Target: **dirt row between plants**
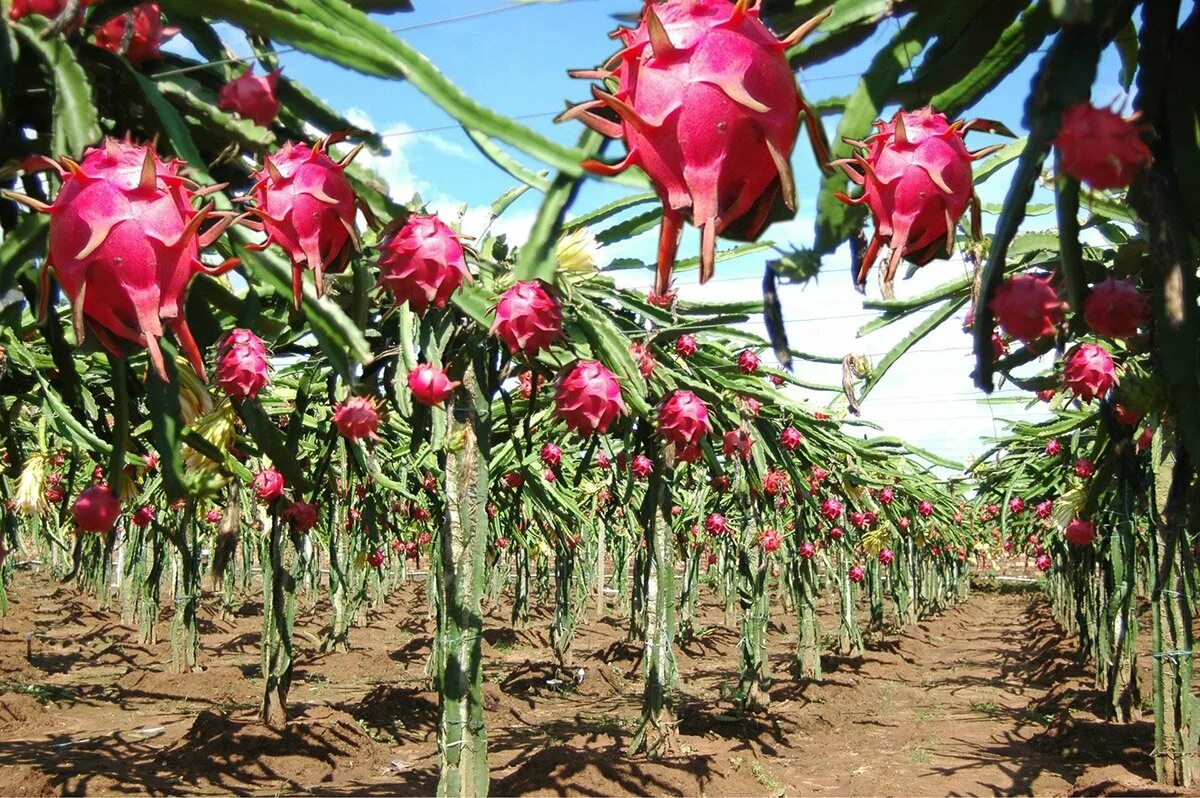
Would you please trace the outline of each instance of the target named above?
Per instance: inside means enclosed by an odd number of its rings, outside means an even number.
[[[506,624],[507,607],[494,608],[485,636],[486,698],[494,794],[871,795],[1153,793],[1150,723],[1110,726],[1093,715],[1090,682],[1036,594],[975,593],[969,602],[904,633],[873,641],[862,659],[825,658],[827,677],[819,684],[800,684],[789,675],[793,632],[788,624],[771,626],[774,675],[770,715],[740,719],[723,697],[737,682],[737,633],[721,627],[722,613],[716,605],[703,606],[700,621],[708,629],[680,650],[679,734],[673,754],[656,763],[623,755],[638,718],[641,685],[637,647],[624,643],[624,619],[581,620],[569,665],[584,672],[581,684],[555,685],[545,616],[519,631]],[[0,641],[0,794],[209,793],[429,794],[435,789],[437,701],[424,675],[431,639],[425,598],[417,586],[394,596],[351,635],[352,651],[321,655],[314,646],[326,616],[319,605],[302,614],[292,722],[280,732],[258,724],[254,717],[262,685],[258,661],[258,606],[248,605],[230,619],[206,613],[202,627],[204,672],[171,675],[167,617],[160,628],[165,642],[143,647],[115,612],[96,610],[94,600],[25,572],[17,576]]]

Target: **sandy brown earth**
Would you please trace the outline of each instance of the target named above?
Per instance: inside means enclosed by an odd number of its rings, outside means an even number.
[[[740,795],[815,794],[842,795],[1153,794],[1150,722],[1114,726],[1097,719],[1090,678],[1035,593],[975,592],[969,602],[900,635],[874,640],[863,659],[826,658],[827,677],[819,684],[798,683],[789,673],[793,632],[783,617],[771,632],[775,676],[770,715],[740,719],[722,696],[737,683],[737,633],[719,626],[724,616],[715,603],[702,609],[707,632],[680,650],[679,741],[674,754],[658,763],[623,756],[639,714],[641,686],[636,647],[624,643],[624,619],[581,620],[570,663],[588,670],[580,687],[562,692],[545,684],[554,675],[545,615],[521,631],[507,625],[508,607],[493,608],[485,637],[486,697],[494,794],[589,795],[633,794]],[[429,794],[435,790],[437,701],[424,674],[432,639],[421,585],[399,591],[352,633],[349,653],[320,654],[315,648],[327,615],[320,606],[302,613],[292,723],[278,732],[255,722],[260,690],[258,607],[249,603],[232,619],[203,613],[203,673],[171,675],[169,643],[141,647],[115,611],[97,611],[95,599],[33,573],[19,572],[0,634],[0,794],[230,793]],[[166,641],[169,617],[159,633]]]

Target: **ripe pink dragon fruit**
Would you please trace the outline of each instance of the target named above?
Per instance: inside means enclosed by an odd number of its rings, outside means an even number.
[[[837,499],[833,497],[829,497],[821,504],[820,511],[821,515],[828,520],[833,521],[837,520],[841,516],[843,509],[841,502]]]
[[[773,385],[777,387],[783,386],[785,381],[782,375],[778,374],[772,374],[768,376]]]
[[[739,370],[744,374],[750,375],[756,373],[760,364],[760,359],[755,353],[749,350],[744,350],[739,354],[737,362]]]
[[[1056,439],[1051,439],[1046,442],[1045,447],[1045,454],[1052,457],[1059,455],[1062,451],[1062,445],[1060,441]]]
[[[57,484],[50,484],[45,490],[43,495],[46,501],[51,504],[57,504],[62,502],[66,497],[66,492],[62,485]]]
[[[1096,470],[1096,466],[1094,462],[1086,458],[1079,458],[1074,464],[1074,471],[1081,479],[1090,479],[1094,474]]]
[[[845,534],[843,530],[839,527],[832,527],[829,532],[830,537],[835,541],[841,541]]]
[[[761,531],[758,538],[758,544],[762,551],[769,554],[775,552],[780,548],[782,541],[780,534],[773,529],[768,528]]]
[[[640,373],[643,377],[648,380],[652,377],[657,365],[653,352],[650,346],[640,343],[642,342],[634,341],[629,344],[629,349],[630,353],[637,365]]]
[[[377,548],[370,551],[366,556],[366,563],[372,568],[379,570],[385,561],[385,556],[383,552]]]
[[[786,471],[775,469],[768,469],[763,478],[763,490],[766,495],[771,496],[781,496],[789,491],[790,479]]]
[[[126,14],[118,14],[95,31],[95,44],[101,48],[125,57],[135,68],[140,68],[144,63],[161,60],[160,46],[167,39],[177,31],[164,27],[160,7],[155,3],[144,3],[134,7]],[[133,31],[126,42],[126,27],[131,18]]]
[[[1115,110],[1098,108],[1085,101],[1065,110],[1055,142],[1063,169],[1067,174],[1097,190],[1116,189],[1129,186],[1139,170],[1151,160],[1150,150],[1142,139],[1141,130],[1135,118],[1124,119]]]
[[[1116,383],[1115,367],[1109,352],[1099,345],[1083,343],[1077,345],[1068,352],[1064,361],[1064,385],[1073,391],[1077,398],[1086,403],[1090,403],[1093,399],[1102,397],[1108,393]]]
[[[381,421],[378,404],[374,397],[350,396],[335,409],[333,416],[333,422],[342,436],[352,441],[359,441],[365,439],[378,440],[378,431]]]
[[[565,423],[568,429],[583,435],[595,433],[606,433],[613,422],[626,413],[626,406],[621,395],[620,385],[615,375],[600,362],[591,360],[580,360],[558,380],[555,398],[555,412]]]
[[[404,225],[385,240],[381,247],[379,262],[380,282],[390,290],[399,304],[407,303],[414,313],[422,316],[429,307],[444,308],[454,293],[464,282],[470,280],[464,249],[456,233],[435,215],[414,215],[408,217]]]
[[[85,532],[107,532],[112,528],[119,514],[120,508],[118,500],[106,485],[95,485],[82,491],[71,507],[71,513],[79,530]]]
[[[285,483],[282,474],[273,467],[260,470],[255,476],[251,486],[260,502],[268,503],[277,499],[282,495]]]
[[[631,472],[637,479],[642,480],[646,479],[653,473],[653,464],[651,460],[644,455],[637,455],[633,460],[631,466]]]
[[[1013,514],[1020,514],[1025,510],[1026,504],[1022,497],[1013,497],[1008,504],[1009,512]]]
[[[1030,274],[1022,274],[1007,279],[997,288],[989,305],[1004,332],[1016,339],[1028,342],[1053,334],[1062,321],[1064,304],[1050,283],[1050,279]]]
[[[855,511],[850,513],[850,521],[854,527],[861,530],[867,527],[867,513],[860,511]]]
[[[104,347],[117,356],[124,355],[122,341],[145,347],[159,376],[167,379],[159,343],[164,323],[169,326],[198,375],[205,376],[203,360],[183,316],[182,305],[189,282],[197,271],[218,275],[237,265],[236,258],[212,269],[200,263],[199,250],[215,241],[231,221],[225,218],[201,235],[199,228],[211,214],[211,205],[197,211],[192,205],[195,185],[180,175],[181,161],[161,161],[151,146],[110,139],[86,151],[80,163],[63,158],[58,165],[63,183],[52,205],[16,195],[8,195],[50,215],[47,262],[72,304],[77,343],[83,342],[85,319]]]
[[[1047,403],[1051,402],[1056,394],[1056,390],[1052,388],[1044,389],[1037,392],[1037,396],[1040,401]]]
[[[255,333],[241,328],[232,330],[222,341],[217,349],[216,383],[229,397],[240,400],[254,399],[268,382],[270,374],[270,363],[265,344]]]
[[[725,535],[728,530],[728,525],[726,517],[718,513],[712,513],[707,518],[705,522],[705,529],[711,536],[718,537]]]
[[[263,76],[254,76],[252,66],[244,74],[226,83],[220,90],[218,97],[219,109],[232,111],[262,127],[270,125],[278,115],[280,104],[276,94],[276,88],[281,72],[277,69]]]
[[[760,415],[762,404],[759,400],[748,396],[738,397],[738,402],[740,406],[742,414],[749,418],[756,418]]]
[[[742,429],[727,431],[723,437],[723,451],[726,457],[738,457],[744,460],[749,459],[754,441],[752,437]]]
[[[852,565],[848,571],[848,576],[851,582],[860,583],[864,581],[865,577],[865,571],[860,565]]]
[[[1035,510],[1037,517],[1044,520],[1051,517],[1053,510],[1053,500],[1044,500],[1036,505]]]
[[[923,517],[930,517],[934,511],[934,505],[925,499],[918,504],[918,513]]]
[[[52,20],[57,18],[61,13],[66,5],[67,0],[12,0],[9,13],[10,20],[17,21],[27,16],[34,15],[45,17]],[[97,0],[85,0],[81,3],[81,7],[86,8]]]
[[[804,439],[802,433],[794,427],[788,426],[781,431],[779,438],[779,442],[782,447],[788,451],[795,451],[803,443]]]
[[[153,521],[156,515],[155,508],[150,505],[141,505],[134,513],[131,518],[132,523],[139,527],[145,527],[150,525]]]
[[[543,472],[543,480],[548,483],[552,483],[556,481],[557,476],[553,470],[549,469],[545,469]]]
[[[880,489],[878,497],[880,503],[885,506],[891,505],[895,499],[895,493],[893,488],[889,487],[885,487]]]
[[[430,364],[420,364],[409,373],[407,382],[413,397],[416,401],[429,406],[437,406],[442,404],[452,396],[454,391],[461,383],[456,381],[451,381],[442,369]]]
[[[611,461],[605,452],[598,452],[593,461],[596,468],[603,470],[609,470],[611,467]]]
[[[1089,545],[1096,536],[1096,529],[1093,522],[1078,518],[1074,518],[1067,526],[1065,532],[1065,536],[1068,542],[1072,545],[1081,547]]]
[[[900,518],[897,522],[897,526],[902,530],[906,530],[910,528],[911,524],[911,520],[906,516]]]
[[[1144,427],[1141,432],[1136,442],[1136,449],[1139,454],[1150,449],[1153,441],[1153,429],[1150,427]]]
[[[1127,338],[1132,336],[1149,320],[1150,308],[1147,298],[1137,288],[1132,281],[1110,278],[1093,287],[1083,305],[1084,317],[1089,327],[1098,335],[1114,338]]]
[[[1052,563],[1051,559],[1048,555],[1043,553],[1038,555],[1035,560],[1035,567],[1040,571],[1044,573],[1049,571],[1052,567]]]
[[[816,555],[816,546],[810,542],[804,542],[798,548],[798,552],[801,557],[806,560],[810,560]]]
[[[344,269],[352,248],[360,247],[355,226],[357,198],[343,171],[359,150],[355,149],[339,163],[331,159],[326,150],[332,140],[327,138],[314,147],[304,143],[289,143],[265,159],[263,169],[255,174],[252,193],[256,203],[256,211],[268,236],[260,249],[276,244],[287,253],[292,263],[294,304],[299,309],[301,301],[304,269],[309,268],[314,272],[316,292],[319,297],[324,291],[324,273],[338,273]]]
[[[491,331],[505,343],[513,355],[522,352],[531,357],[545,349],[562,337],[563,316],[560,304],[540,281],[517,282],[502,295],[495,309],[495,318]]]
[[[825,18],[817,16],[781,42],[760,22],[758,5],[742,0],[667,0],[661,3],[647,3],[637,29],[619,28],[615,34],[624,46],[607,65],[616,68],[571,73],[577,77],[604,79],[615,76],[618,84],[615,95],[593,86],[594,100],[571,109],[559,119],[576,118],[606,136],[625,139],[629,155],[616,166],[589,160],[583,167],[598,174],[614,175],[635,164],[649,175],[664,205],[655,292],[667,293],[683,220],[689,220],[702,231],[700,282],[712,278],[715,260],[715,236],[724,232],[754,241],[769,221],[778,197],[794,213],[795,189],[789,162],[802,116],[807,121],[820,164],[828,161],[817,120],[801,97],[785,52]],[[620,125],[593,112],[603,106],[620,116]]]
[[[540,457],[542,462],[551,467],[557,466],[561,463],[562,457],[562,451],[560,447],[553,443],[547,443],[541,448]]]
[[[1141,422],[1144,417],[1144,413],[1117,403],[1114,408],[1113,412],[1115,420],[1124,425],[1129,426],[1136,426]]]
[[[205,519],[208,523],[213,524],[219,523],[222,519],[223,515],[221,511],[217,509],[211,509],[205,514]]]
[[[682,447],[698,443],[701,438],[711,430],[708,409],[704,402],[692,392],[684,390],[676,390],[668,397],[661,407],[658,414],[658,426],[660,434],[668,441]]]
[[[692,336],[685,334],[675,340],[675,350],[678,355],[685,359],[691,358],[697,350],[697,342]]]
[[[318,520],[318,510],[315,504],[302,501],[294,501],[282,514],[285,520],[289,521],[294,529],[298,532],[308,532],[315,526]]]
[[[852,182],[864,188],[856,199],[840,193],[837,198],[848,204],[868,206],[876,228],[857,271],[857,283],[862,286],[884,242],[892,250],[884,276],[884,285],[890,287],[902,258],[919,266],[939,257],[948,257],[953,250],[956,226],[974,197],[971,162],[995,150],[991,147],[972,154],[966,147],[963,134],[972,130],[1006,131],[998,124],[981,120],[949,122],[946,116],[927,107],[913,112],[899,110],[890,122],[875,121],[877,132],[865,141],[846,141],[859,150],[853,158],[836,161]]]
[[[894,561],[894,552],[889,548],[882,548],[879,552],[877,556],[879,562],[885,567],[890,566]]]
[[[710,487],[718,493],[727,493],[731,487],[731,481],[727,475],[722,474],[714,476],[710,479]]]

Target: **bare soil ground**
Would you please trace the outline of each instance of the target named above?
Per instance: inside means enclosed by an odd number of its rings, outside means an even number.
[[[555,674],[544,614],[522,630],[507,624],[508,607],[495,607],[487,619],[485,692],[494,795],[585,795],[645,794],[724,795],[827,794],[831,795],[1164,794],[1151,781],[1152,723],[1109,724],[1096,717],[1091,681],[1036,593],[975,592],[969,602],[902,634],[874,640],[862,659],[825,658],[826,678],[819,684],[803,684],[791,677],[793,631],[784,617],[770,630],[775,678],[769,715],[740,719],[722,696],[737,682],[737,632],[723,628],[721,607],[705,604],[700,619],[708,631],[680,650],[679,740],[674,754],[657,763],[623,755],[640,713],[639,648],[626,643],[624,618],[583,619],[571,653],[572,666],[587,669],[582,684],[561,690],[546,684]],[[294,718],[283,731],[266,728],[255,720],[261,689],[258,606],[250,605],[226,620],[207,607],[202,622],[204,672],[171,674],[168,619],[163,620],[160,645],[142,646],[116,612],[97,610],[95,599],[22,571],[12,584],[10,614],[0,622],[0,795],[195,793],[368,795],[433,793],[437,777],[437,699],[425,675],[432,629],[420,585],[397,592],[352,633],[350,652],[321,654],[314,643],[328,617],[322,606],[300,613],[296,677],[291,699]]]

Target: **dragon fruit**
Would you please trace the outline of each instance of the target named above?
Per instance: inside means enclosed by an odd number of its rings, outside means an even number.
[[[129,12],[115,16],[95,31],[95,44],[101,48],[125,57],[135,68],[140,68],[144,63],[161,60],[160,48],[165,39],[173,35],[176,30],[164,28],[160,7],[155,3],[143,3],[132,8]],[[126,40],[127,24],[132,21],[132,32]]]
[[[789,426],[780,431],[779,444],[787,451],[795,451],[803,443],[804,439],[802,433],[794,427]]]
[[[790,479],[786,471],[775,469],[768,469],[763,478],[763,490],[766,495],[771,496],[781,496],[787,493],[790,483]]]
[[[833,497],[829,497],[822,502],[820,509],[820,514],[828,520],[833,521],[837,520],[841,516],[843,509],[841,502],[837,499]]]
[[[1086,458],[1079,458],[1074,464],[1074,470],[1077,476],[1083,479],[1089,479],[1095,474],[1096,466],[1094,462]]]
[[[61,503],[66,497],[66,490],[59,484],[50,484],[45,490],[43,496],[48,503],[55,504]]]
[[[1007,279],[997,289],[989,305],[1004,332],[1013,337],[1026,342],[1033,341],[1052,334],[1062,321],[1064,304],[1050,284],[1050,279],[1030,274],[1022,274]]]
[[[221,274],[239,263],[234,258],[215,268],[203,265],[198,250],[216,240],[232,220],[225,218],[201,235],[199,228],[209,218],[212,208],[193,209],[194,185],[180,174],[181,161],[160,161],[152,146],[110,139],[86,151],[79,164],[64,158],[57,164],[63,183],[52,205],[14,194],[6,195],[50,214],[47,263],[72,303],[77,345],[84,340],[84,320],[107,350],[121,357],[125,341],[147,348],[156,372],[165,380],[167,376],[158,340],[167,324],[198,375],[204,375],[204,362],[183,316],[182,305],[189,282],[195,273]]]
[[[610,459],[606,453],[601,451],[597,453],[593,461],[596,468],[603,470],[609,470],[612,464]]]
[[[816,555],[816,546],[810,542],[803,542],[798,548],[798,552],[801,557],[806,560],[810,560]]]
[[[885,487],[880,489],[878,496],[878,500],[882,505],[887,506],[891,505],[895,500],[895,493],[893,488],[889,487]]]
[[[722,474],[714,476],[710,479],[710,486],[716,493],[727,493],[731,488],[731,481],[727,475]]]
[[[1052,388],[1048,388],[1037,391],[1037,396],[1040,401],[1047,403],[1052,402],[1056,394],[1056,390]]]
[[[773,529],[768,528],[761,531],[758,538],[758,544],[762,551],[769,554],[775,552],[780,548],[782,541],[780,534]]]
[[[548,483],[552,483],[557,480],[557,476],[552,469],[545,469],[543,472],[543,480]]]
[[[1083,305],[1084,317],[1089,327],[1098,335],[1114,338],[1127,338],[1133,336],[1149,319],[1150,307],[1146,298],[1131,281],[1110,278],[1093,287]]]
[[[149,505],[141,505],[134,513],[131,518],[131,522],[138,527],[145,527],[150,525],[153,521],[156,515],[154,506]]]
[[[1147,426],[1142,429],[1136,441],[1136,449],[1139,454],[1149,450],[1153,442],[1153,437],[1154,433],[1152,428]]]
[[[645,480],[653,473],[653,464],[651,460],[644,455],[637,455],[633,460],[630,468],[633,475],[640,480]]]
[[[1008,504],[1008,509],[1011,514],[1020,514],[1025,510],[1026,504],[1023,498],[1019,497],[1013,497]]]
[[[254,76],[252,67],[244,73],[222,86],[218,95],[218,107],[222,110],[232,111],[262,127],[270,125],[278,115],[280,104],[276,94],[276,88],[281,73],[278,69],[261,76]]]
[[[1035,513],[1037,517],[1044,520],[1051,517],[1053,510],[1053,501],[1048,499],[1038,503],[1035,507]]]
[[[335,409],[333,416],[333,422],[342,436],[352,441],[358,441],[363,439],[378,440],[378,427],[381,422],[378,404],[374,397],[350,396]]]
[[[1035,567],[1040,571],[1044,573],[1049,571],[1053,565],[1050,557],[1044,553],[1038,555],[1035,560]]]
[[[79,531],[101,533],[109,531],[114,525],[120,510],[119,502],[107,485],[94,485],[81,492],[71,507],[71,512]]]
[[[860,565],[853,565],[848,570],[848,576],[850,581],[857,584],[863,582],[866,576],[865,571]]]
[[[658,415],[658,426],[660,434],[667,440],[680,446],[687,446],[698,443],[701,438],[711,430],[708,409],[704,402],[692,392],[684,390],[677,390],[670,395],[660,408]]]
[[[549,466],[554,467],[559,465],[562,460],[562,451],[560,447],[553,443],[547,443],[541,448],[540,457],[542,462]]]
[[[760,364],[760,359],[752,350],[743,350],[739,355],[737,361],[739,370],[744,374],[750,375],[756,373]]]
[[[1046,442],[1044,451],[1047,456],[1053,457],[1059,455],[1062,451],[1063,447],[1060,441],[1056,439],[1051,439]]]
[[[629,344],[629,351],[637,366],[642,377],[648,380],[652,377],[657,365],[651,346],[634,341]]]
[[[580,360],[558,380],[555,398],[555,412],[566,424],[569,429],[583,435],[607,432],[611,424],[627,411],[621,395],[620,385],[615,375],[598,361]]]
[[[318,511],[316,505],[302,501],[294,501],[282,514],[285,519],[290,522],[295,530],[303,533],[311,530],[316,524],[318,520]]]
[[[1002,126],[980,120],[949,122],[946,116],[927,107],[913,112],[898,110],[890,122],[875,121],[877,132],[865,141],[846,141],[858,150],[852,158],[834,162],[863,192],[855,199],[840,193],[838,199],[850,205],[867,205],[874,220],[875,230],[858,268],[857,283],[862,286],[885,241],[892,251],[883,279],[885,286],[890,286],[902,258],[918,266],[952,253],[957,225],[973,198],[971,162],[995,150],[991,147],[971,154],[966,147],[963,134],[972,130],[1003,130]]]
[[[213,524],[219,523],[222,519],[223,516],[221,511],[217,509],[212,509],[206,512],[205,519],[208,523]]]
[[[1094,523],[1080,518],[1074,518],[1067,526],[1065,532],[1065,536],[1068,542],[1072,545],[1081,547],[1089,545],[1096,536],[1096,529]]]
[[[692,336],[685,334],[679,337],[675,342],[675,350],[678,355],[684,359],[688,359],[694,355],[697,350],[697,342]]]
[[[1097,108],[1085,101],[1065,110],[1055,142],[1063,169],[1067,174],[1097,190],[1116,189],[1129,186],[1138,171],[1151,160],[1150,150],[1142,139],[1140,127],[1135,118],[1125,119],[1112,109]]]
[[[839,527],[834,527],[829,530],[829,535],[833,541],[841,541],[845,535],[844,530]]]
[[[1113,360],[1107,350],[1098,345],[1085,343],[1077,345],[1067,353],[1064,363],[1064,385],[1073,391],[1077,398],[1086,403],[1107,394],[1117,382]]]
[[[414,215],[408,217],[404,225],[385,240],[381,247],[379,262],[380,282],[390,290],[399,304],[407,303],[414,313],[422,316],[430,306],[443,309],[456,290],[466,281],[470,280],[464,249],[456,233],[435,215]]]
[[[1129,426],[1136,426],[1143,420],[1145,413],[1125,406],[1119,403],[1113,408],[1113,413],[1115,420],[1124,425]]]
[[[894,561],[895,556],[893,551],[889,548],[883,548],[878,552],[877,559],[884,567],[890,566]]]
[[[17,21],[27,16],[35,15],[44,17],[52,20],[57,18],[61,13],[66,5],[67,0],[12,0],[9,13],[10,20]],[[86,7],[97,0],[84,0],[80,7]]]
[[[217,350],[216,383],[229,397],[240,400],[254,399],[268,382],[270,373],[270,362],[264,342],[253,332],[241,328],[232,330],[222,341]]]
[[[292,263],[294,304],[300,308],[304,268],[313,270],[317,295],[324,293],[323,279],[325,272],[337,273],[343,270],[349,258],[351,249],[360,247],[355,226],[357,198],[343,171],[357,153],[357,148],[339,162],[335,162],[325,151],[332,140],[326,139],[314,146],[303,143],[289,143],[264,160],[263,169],[255,174],[252,194],[256,202],[256,211],[268,235],[267,240],[257,248],[265,248],[274,243],[286,252]]]
[[[925,499],[918,504],[918,514],[927,518],[933,514],[934,510],[934,505]]]
[[[861,530],[868,526],[867,517],[867,513],[860,511],[855,511],[850,514],[850,521],[855,528]]]
[[[777,197],[795,211],[795,187],[789,163],[802,115],[808,123],[821,164],[827,160],[819,143],[819,123],[802,99],[785,52],[825,17],[816,17],[781,42],[760,22],[758,6],[745,0],[670,0],[646,4],[638,28],[616,30],[623,47],[608,64],[616,69],[574,72],[575,77],[618,80],[615,95],[593,86],[594,100],[572,108],[559,119],[576,118],[606,136],[626,139],[628,156],[615,166],[590,160],[583,167],[598,174],[614,175],[635,164],[648,174],[662,201],[664,213],[659,245],[656,294],[667,293],[682,225],[686,218],[702,231],[700,282],[711,279],[715,262],[715,236],[726,231],[753,241],[770,220]],[[618,114],[620,125],[593,112],[602,107]]]
[[[712,513],[706,518],[705,525],[705,529],[711,536],[718,537],[725,535],[728,530],[728,522],[724,515],[717,513]]]
[[[454,391],[461,383],[456,381],[451,381],[442,369],[430,364],[420,364],[409,373],[407,382],[413,397],[416,401],[429,406],[437,406],[442,404],[452,396]]]
[[[723,437],[723,451],[726,457],[737,457],[744,460],[749,459],[751,455],[751,449],[754,443],[754,439],[742,429],[727,431]]]
[[[906,516],[898,518],[897,525],[901,530],[906,530],[910,528],[911,524],[911,520]]]
[[[285,482],[281,473],[273,467],[260,470],[255,476],[251,486],[259,500],[264,503],[268,503],[282,496]]]
[[[385,560],[385,556],[383,552],[377,548],[370,551],[366,556],[366,561],[369,566],[379,571]]]
[[[762,404],[759,400],[748,396],[738,397],[738,403],[743,415],[749,418],[756,418],[760,415]]]
[[[539,280],[516,283],[502,295],[495,309],[495,318],[491,331],[505,343],[513,355],[522,352],[530,357],[547,348],[562,337],[563,314],[558,301]]]

